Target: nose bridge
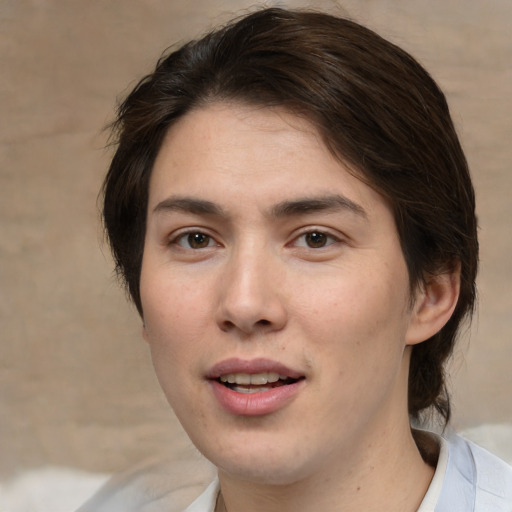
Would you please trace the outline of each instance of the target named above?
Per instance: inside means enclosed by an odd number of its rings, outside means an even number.
[[[226,263],[226,270],[219,285],[220,289],[220,310],[219,322],[222,330],[237,329],[246,333],[250,333],[256,330],[270,330],[281,329],[286,321],[286,311],[278,290],[279,260],[278,256],[272,253],[267,244],[255,239],[251,239],[235,248],[231,253]]]

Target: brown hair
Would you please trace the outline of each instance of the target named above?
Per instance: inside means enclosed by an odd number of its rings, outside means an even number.
[[[132,299],[142,316],[139,283],[144,243],[149,177],[164,136],[172,123],[191,110],[211,102],[236,101],[265,106],[280,106],[306,118],[316,126],[330,150],[353,169],[354,173],[387,198],[392,206],[410,278],[412,290],[429,276],[449,271],[460,264],[461,284],[459,300],[451,318],[441,331],[428,340],[413,347],[409,379],[409,412],[415,419],[432,405],[447,422],[451,412],[445,383],[444,364],[452,351],[461,320],[473,311],[478,257],[477,227],[474,209],[474,194],[466,161],[451,120],[445,97],[428,73],[408,54],[370,30],[348,20],[310,11],[294,11],[272,8],[257,11],[182,47],[160,59],[154,72],[142,79],[120,106],[114,128],[117,148],[104,183],[104,222],[119,273],[124,279]]]

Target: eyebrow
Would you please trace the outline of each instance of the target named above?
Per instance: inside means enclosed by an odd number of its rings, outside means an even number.
[[[301,198],[294,200],[289,200],[281,202],[272,207],[270,211],[271,216],[276,218],[310,214],[315,212],[326,211],[336,212],[345,210],[365,219],[369,218],[363,207],[344,196],[340,195],[325,195],[327,196]],[[210,201],[192,197],[176,197],[172,196],[163,200],[157,204],[153,210],[154,213],[178,211],[198,215],[227,216],[220,206]]]
[[[169,197],[158,203],[153,210],[154,213],[175,211],[179,211],[199,215],[213,215],[220,216],[225,215],[221,207],[210,201],[190,197]]]
[[[290,201],[286,201],[279,203],[272,208],[271,212],[274,217],[284,217],[307,214],[323,211],[330,211],[334,212],[346,210],[364,219],[369,218],[363,207],[344,196],[340,195],[328,195],[326,196],[308,198],[308,197]]]

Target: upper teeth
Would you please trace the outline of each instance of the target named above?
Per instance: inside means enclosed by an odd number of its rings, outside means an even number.
[[[278,373],[270,372],[264,372],[255,374],[241,373],[233,373],[220,376],[220,382],[241,385],[264,385],[270,383],[277,382],[279,379],[286,380],[288,376],[280,375]]]

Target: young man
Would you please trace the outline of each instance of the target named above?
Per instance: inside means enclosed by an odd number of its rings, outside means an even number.
[[[459,325],[473,310],[478,254],[473,187],[443,94],[423,68],[406,53],[359,24],[318,13],[268,9],[258,11],[179,49],[161,60],[153,73],[140,82],[121,107],[116,125],[119,144],[104,185],[104,219],[116,263],[143,320],[143,334],[150,348],[157,376],[173,409],[196,447],[218,468],[218,478],[187,512],[315,511],[494,512],[512,510],[512,470],[490,454],[454,435],[449,440],[410,426],[434,412],[447,423],[451,414],[443,365],[452,352]]]

